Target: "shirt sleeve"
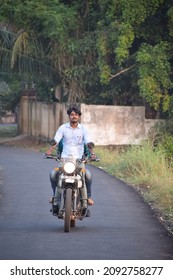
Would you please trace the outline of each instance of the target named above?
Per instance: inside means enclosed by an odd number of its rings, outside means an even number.
[[[86,127],[83,126],[84,140],[85,145],[86,144],[90,142],[92,142],[92,138],[91,140],[90,137],[86,128]]]
[[[61,126],[60,126],[56,132],[55,136],[54,137],[55,141],[58,143],[59,143],[63,136],[63,127],[64,129],[63,125]]]

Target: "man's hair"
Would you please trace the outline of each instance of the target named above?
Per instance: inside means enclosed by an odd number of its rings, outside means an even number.
[[[76,107],[70,107],[67,111],[67,113],[70,117],[70,115],[73,111],[80,116],[82,115],[81,111]]]

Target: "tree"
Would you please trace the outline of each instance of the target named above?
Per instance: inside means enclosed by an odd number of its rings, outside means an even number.
[[[70,101],[82,100],[86,94],[87,88],[92,82],[93,73],[94,69],[95,53],[93,34],[88,32],[88,24],[86,31],[85,20],[85,12],[88,8],[88,1],[74,1],[73,5],[68,4],[67,1],[58,1],[52,0],[48,2],[39,0],[35,2],[34,0],[23,1],[17,0],[15,4],[11,1],[4,1],[6,4],[1,12],[3,15],[3,19],[9,19],[9,9],[11,13],[10,20],[11,25],[19,30],[17,34],[14,34],[13,44],[9,48],[5,48],[6,53],[10,48],[11,61],[11,65],[13,68],[18,67],[18,71],[20,71],[22,63],[22,72],[31,73],[44,75],[41,73],[47,68],[51,74],[51,78],[55,84],[61,84],[63,89],[68,92],[68,100]],[[4,57],[4,49],[1,48],[1,57]],[[29,72],[27,69],[28,65],[30,67]],[[64,4],[60,2],[66,2]]]
[[[173,27],[173,8],[170,1],[156,0],[138,0],[140,1],[131,0],[127,1],[123,0],[114,0],[110,1],[100,0],[100,5],[103,16],[99,23],[100,27],[99,37],[98,35],[99,63],[101,82],[109,84],[111,79],[126,70],[130,72],[126,73],[126,77],[131,71],[136,71],[135,79],[137,78],[138,91],[143,99],[147,101],[157,110],[162,106],[162,111],[169,111],[172,105],[172,90],[173,86],[171,77],[172,69],[173,47],[172,43]]]
[[[15,0],[0,0],[2,4],[0,12],[0,40],[1,44],[0,53],[1,65],[5,65],[3,72],[12,70],[24,75],[29,79],[36,78],[48,81],[52,88],[61,87],[65,97],[70,102],[81,102],[124,105],[142,105],[147,102],[155,109],[171,113],[173,111],[172,76],[173,46],[172,42],[173,32],[173,4],[168,0],[84,0],[65,1],[49,0]]]

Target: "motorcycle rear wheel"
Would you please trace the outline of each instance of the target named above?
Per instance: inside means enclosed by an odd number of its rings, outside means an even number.
[[[72,190],[71,188],[67,188],[66,192],[65,205],[65,213],[64,226],[64,230],[65,232],[69,232],[70,231],[71,221],[71,213],[72,197]]]

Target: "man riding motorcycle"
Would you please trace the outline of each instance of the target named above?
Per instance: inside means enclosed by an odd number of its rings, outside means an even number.
[[[62,125],[59,128],[56,132],[54,139],[55,142],[50,147],[46,153],[47,155],[51,154],[53,150],[57,148],[58,144],[62,141],[62,149],[61,158],[66,158],[70,155],[77,159],[83,158],[84,152],[84,144],[88,147],[91,152],[95,144],[89,139],[88,133],[86,129],[83,125],[79,123],[80,118],[82,114],[80,110],[75,107],[70,107],[67,111],[69,118],[69,122]],[[83,206],[83,215],[87,214],[87,205],[93,205],[94,203],[90,196],[91,194],[91,185],[92,181],[91,174],[88,169],[85,175],[85,183],[88,184],[81,189],[82,202]],[[53,191],[53,195],[55,195],[55,190],[58,182],[59,172],[53,169],[50,173],[50,178],[51,184]],[[87,187],[88,192],[86,191],[86,187]],[[88,193],[88,198],[87,196]]]

